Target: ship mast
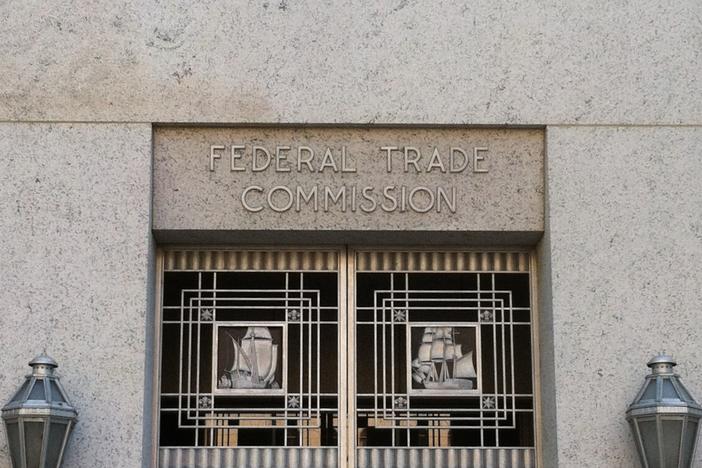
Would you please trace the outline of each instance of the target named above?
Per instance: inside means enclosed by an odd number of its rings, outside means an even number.
[[[452,373],[451,378],[456,378],[456,364],[457,360],[456,355],[456,340],[455,336],[456,336],[455,328],[452,328],[451,336],[453,344],[453,355],[452,360],[453,364],[452,369]]]
[[[449,345],[451,342],[451,337],[446,334],[446,330],[444,330],[444,339],[443,337],[444,345],[444,358],[442,362],[442,381],[448,380],[450,376],[449,374],[447,361],[446,356],[446,350],[449,349]]]
[[[252,382],[259,382],[258,367],[258,362],[256,348],[256,331],[254,327],[251,338],[252,347],[252,357],[251,361],[252,361],[251,371],[252,377]]]
[[[238,348],[236,347],[237,343],[238,342],[234,342],[235,346],[235,354],[236,352],[234,367],[237,371],[238,376],[239,375],[241,374],[239,365],[240,361],[241,349],[240,343],[238,343]],[[233,337],[232,340],[234,341]]]

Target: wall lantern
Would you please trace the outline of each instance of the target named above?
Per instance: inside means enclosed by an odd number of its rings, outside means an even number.
[[[5,423],[11,460],[13,468],[56,468],[60,467],[67,441],[71,431],[77,419],[77,412],[70,403],[54,371],[58,364],[49,356],[43,354],[33,359],[29,364],[32,368],[32,374],[27,376],[23,385],[6,406],[2,408],[2,417]]]
[[[679,375],[674,373],[673,368],[676,364],[672,357],[667,355],[657,355],[646,364],[652,369],[652,373],[646,376],[644,384],[636,397],[627,410],[626,416],[631,426],[639,454],[644,468],[690,468],[696,443],[700,417],[702,417],[702,408],[693,398],[681,382]]]

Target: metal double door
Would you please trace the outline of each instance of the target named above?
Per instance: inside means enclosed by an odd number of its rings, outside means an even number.
[[[168,250],[161,252],[160,292],[159,465],[165,467],[238,466],[469,466],[535,466],[535,408],[531,278],[531,255],[523,251],[340,249],[294,249]]]

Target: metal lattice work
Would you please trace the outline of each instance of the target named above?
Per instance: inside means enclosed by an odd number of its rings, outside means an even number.
[[[410,447],[534,447],[534,413],[531,350],[531,314],[528,273],[476,273],[461,271],[423,273],[414,271],[386,272],[360,272],[356,276],[357,399],[357,446]],[[374,350],[372,356],[360,350]]]
[[[306,466],[370,468],[384,466],[470,466],[528,468],[535,466],[535,395],[533,373],[530,256],[526,252],[295,250],[185,250],[164,252],[160,325],[159,466],[163,468],[214,468],[226,466]]]
[[[160,445],[198,447],[247,446],[321,447],[337,445],[338,403],[338,274],[334,272],[300,271],[189,271],[165,271],[162,316],[163,351],[162,356]]]

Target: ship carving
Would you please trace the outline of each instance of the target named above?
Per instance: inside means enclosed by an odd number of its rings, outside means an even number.
[[[417,356],[412,361],[412,379],[419,384],[423,385],[425,389],[448,390],[468,390],[473,389],[473,381],[477,376],[473,362],[473,351],[463,354],[462,345],[456,343],[456,330],[452,327],[428,327],[423,330],[422,341],[417,352]]]
[[[225,369],[218,382],[218,388],[223,389],[279,389],[280,385],[275,379],[278,362],[278,344],[274,344],[270,331],[267,327],[248,327],[243,338],[237,340],[232,335],[228,334],[232,344],[234,353],[233,363],[229,369]]]

